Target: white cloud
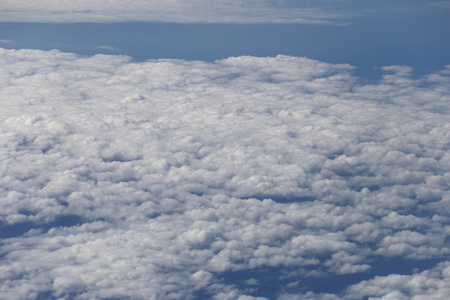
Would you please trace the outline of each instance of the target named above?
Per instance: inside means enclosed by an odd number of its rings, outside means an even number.
[[[256,297],[264,281],[253,273],[243,280],[244,288],[221,279],[221,274],[269,268],[294,272],[279,293],[280,299],[338,299],[340,295],[307,290],[302,281],[305,277],[324,276],[330,281],[337,276],[360,273],[373,278],[348,287],[349,295],[384,297],[431,295],[437,299],[446,293],[444,257],[448,256],[448,212],[450,171],[449,136],[450,132],[448,70],[413,80],[409,68],[401,66],[383,68],[389,73],[376,84],[365,85],[351,75],[352,67],[293,57],[235,57],[211,63],[176,60],[152,60],[136,64],[129,57],[101,55],[86,57],[56,51],[16,50],[1,49],[0,108],[0,206],[2,237],[0,275],[3,283],[0,298],[22,299],[48,296],[79,299],[106,298],[196,298],[200,294],[226,299]],[[413,274],[378,276],[376,263],[384,259],[403,259],[412,265],[427,260],[444,263]],[[428,280],[425,289],[419,291],[411,286],[420,277]],[[385,288],[383,278],[391,283]]]
[[[448,297],[450,290],[449,286],[450,280],[449,275],[450,271],[449,262],[439,264],[435,268],[411,275],[390,275],[381,277],[377,277],[368,281],[364,281],[349,288],[347,298],[352,299],[359,299],[365,296],[376,296],[370,299],[444,299]]]
[[[108,51],[113,52],[113,51],[117,51],[118,49],[118,48],[110,46],[98,46],[97,48]]]
[[[400,2],[396,3],[389,1],[377,1],[375,5],[370,1],[362,1],[356,5],[350,1],[316,0],[317,1],[299,0],[292,1],[288,0],[224,0],[218,1],[196,0],[172,0],[168,1],[148,0],[109,0],[101,1],[79,0],[43,0],[38,2],[27,0],[3,0],[0,10],[0,19],[5,22],[33,22],[56,23],[97,22],[103,23],[112,22],[131,22],[135,21],[144,22],[193,23],[210,23],[265,24],[288,23],[330,25],[348,25],[352,19],[370,14],[400,12],[446,10],[449,3],[437,0],[430,0],[426,4],[418,2],[405,4]]]
[[[355,14],[318,7],[314,7],[302,2],[258,0],[247,1],[237,0],[217,1],[195,0],[174,0],[168,1],[146,0],[132,0],[120,1],[116,0],[100,1],[78,0],[46,0],[37,2],[26,0],[3,0],[0,12],[0,18],[5,22],[48,22],[52,23],[83,22],[118,22],[135,21],[158,22],[191,23],[296,23],[319,24],[334,24],[345,23],[345,19]]]
[[[0,43],[5,44],[11,44],[16,42],[14,40],[4,39],[0,39]]]

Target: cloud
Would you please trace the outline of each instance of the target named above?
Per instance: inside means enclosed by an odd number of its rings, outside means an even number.
[[[0,97],[2,101],[0,135],[1,256],[0,276],[3,283],[0,298],[16,299],[37,298],[120,298],[143,299],[151,295],[156,299],[208,297],[230,299],[257,297],[288,299],[331,299],[372,296],[385,297],[430,295],[437,299],[446,293],[445,277],[448,253],[450,159],[448,70],[413,79],[411,69],[404,66],[383,67],[386,74],[377,83],[366,84],[352,75],[353,66],[331,64],[299,57],[234,57],[213,62],[174,60],[153,60],[137,63],[124,56],[98,55],[87,57],[55,51],[1,49]],[[353,278],[360,273],[361,278],[343,285],[337,290],[320,290],[304,282]],[[256,276],[270,270],[273,289],[269,297],[263,293],[266,279]],[[419,290],[411,285],[419,279],[426,279],[425,289]],[[399,261],[405,268],[389,269],[389,261]],[[241,278],[242,285],[223,278],[234,278]]]
[[[449,275],[450,267],[448,262],[438,264],[435,268],[411,275],[392,275],[377,277],[368,281],[364,281],[356,285],[350,287],[348,291],[349,294],[348,299],[359,299],[367,295],[374,296],[373,299],[422,299],[426,298],[437,299],[445,299],[450,292],[449,285]]]
[[[9,44],[16,43],[14,40],[2,39],[0,39],[0,43],[5,44]]]
[[[110,46],[98,46],[97,48],[108,51],[112,52],[113,51],[117,51],[118,49],[118,48]]]
[[[448,2],[444,1],[436,1],[436,2],[429,4],[429,6],[435,9],[441,10],[445,10],[450,9],[450,4]]]
[[[285,1],[244,1],[238,0],[216,1],[192,0],[159,1],[151,0],[144,1],[138,0],[119,1],[115,0],[93,2],[85,0],[69,1],[62,1],[48,0],[35,3],[25,0],[12,1],[8,0],[2,2],[0,16],[4,22],[45,22],[56,23],[79,22],[121,22],[134,21],[157,22],[190,23],[295,23],[318,24],[333,24],[346,23],[345,19],[355,14],[318,7],[311,7],[308,3]]]
[[[3,22],[22,22],[67,23],[92,22],[104,23],[115,22],[154,22],[177,23],[221,23],[244,24],[308,24],[341,26],[350,24],[353,19],[372,14],[383,14],[395,12],[417,12],[443,10],[448,8],[448,2],[436,0],[430,0],[426,4],[418,2],[405,4],[400,2],[396,3],[389,1],[377,1],[375,6],[371,1],[363,1],[356,3],[349,1],[318,0],[314,1],[300,0],[291,1],[285,0],[232,0],[218,1],[196,0],[174,0],[168,1],[146,0],[114,0],[100,1],[78,0],[43,0],[38,3],[26,0],[3,0],[0,10],[0,17]]]

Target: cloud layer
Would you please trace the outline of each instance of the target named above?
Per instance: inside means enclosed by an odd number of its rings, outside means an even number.
[[[307,3],[290,1],[248,0],[244,1],[240,0],[213,1],[199,0],[173,0],[169,1],[149,0],[116,0],[100,1],[78,0],[45,0],[37,2],[25,0],[3,0],[0,10],[0,17],[3,22],[44,22],[49,23],[86,22],[120,22],[135,21],[158,22],[191,23],[292,23],[325,24],[342,23],[342,19],[353,15],[340,11],[317,7],[312,7]]]
[[[250,271],[273,269],[275,294],[281,299],[350,299],[371,296],[381,299],[446,299],[450,277],[447,259],[449,254],[450,108],[450,67],[415,80],[408,66],[383,67],[385,74],[377,83],[367,84],[351,75],[353,66],[335,65],[297,57],[234,57],[212,63],[180,60],[153,60],[135,64],[129,57],[100,55],[85,57],[56,51],[0,50],[0,77],[1,120],[0,213],[2,242],[0,272],[1,279],[0,298],[15,299],[57,298],[70,299],[115,298],[122,299],[167,299],[184,298],[249,299],[261,295],[261,278],[247,277],[238,284],[225,279],[224,274],[245,274]],[[304,284],[304,280],[332,280],[353,275],[363,278],[328,294]],[[379,270],[384,261],[400,261],[415,268],[386,271]]]
[[[440,11],[448,9],[448,3],[437,0],[431,0],[424,4],[419,1],[412,2],[380,0],[374,5],[373,1],[346,1],[318,0],[314,1],[302,0],[225,0],[218,1],[198,0],[107,0],[101,1],[79,0],[43,0],[38,2],[27,0],[3,0],[0,9],[0,21],[5,22],[32,22],[57,23],[98,22],[102,23],[113,22],[158,22],[181,23],[202,23],[273,24],[286,23],[332,25],[347,25],[351,19],[367,14],[415,11],[419,12],[428,11]]]

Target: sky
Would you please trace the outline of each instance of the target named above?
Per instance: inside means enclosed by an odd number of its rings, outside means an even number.
[[[146,1],[140,0],[118,1],[48,1],[4,0],[0,6],[0,163],[0,299],[319,299],[448,299],[450,292],[450,40],[449,1],[329,1]]]
[[[367,79],[379,79],[380,73],[373,69],[388,65],[408,65],[413,67],[416,75],[439,71],[449,62],[450,9],[447,1],[413,1],[409,0],[355,1],[344,0],[332,1],[241,1],[237,0],[227,1],[145,1],[141,0],[119,1],[55,1],[3,0],[0,9],[0,46],[7,49],[33,49],[50,50],[54,49],[86,55],[93,55],[98,53],[128,55],[141,62],[148,59],[167,58],[209,61],[236,56],[249,55],[262,57],[282,54],[319,60],[331,63],[348,63],[357,67],[354,74]]]

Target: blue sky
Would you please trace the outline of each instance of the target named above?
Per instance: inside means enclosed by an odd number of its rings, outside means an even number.
[[[0,299],[204,299],[255,300],[448,299],[450,292],[450,1],[250,0],[104,0],[3,0],[0,6],[0,232]]]
[[[347,1],[264,1],[264,19],[255,21],[251,17],[253,11],[245,7],[245,2],[229,1],[236,7],[225,15],[241,12],[242,16],[236,20],[214,23],[214,18],[203,21],[201,7],[192,15],[193,19],[186,23],[175,14],[161,12],[159,17],[167,22],[155,22],[156,17],[150,15],[146,20],[145,16],[133,15],[132,3],[128,20],[117,17],[119,22],[105,22],[102,18],[89,17],[89,13],[67,23],[59,19],[53,20],[55,13],[43,12],[53,23],[46,23],[45,18],[29,17],[25,12],[12,19],[18,22],[0,23],[0,46],[9,49],[55,49],[89,55],[100,53],[129,55],[138,61],[160,58],[170,58],[211,61],[232,56],[250,55],[257,56],[274,56],[281,54],[306,57],[332,63],[348,63],[357,67],[355,74],[372,79],[379,75],[373,68],[388,65],[408,65],[413,67],[416,74],[426,74],[440,69],[450,62],[450,23],[448,2],[442,1]],[[293,17],[284,11],[278,14],[278,10],[300,9],[304,7],[315,10],[304,15],[313,19],[300,22],[292,21]],[[271,14],[286,18],[271,23]],[[17,2],[17,10],[26,10],[26,6]],[[222,20],[219,7],[216,20]],[[4,20],[8,20],[8,12],[3,12]],[[199,17],[199,23],[195,22],[195,17]],[[33,23],[37,19],[42,23]],[[181,10],[187,8],[173,8]]]

